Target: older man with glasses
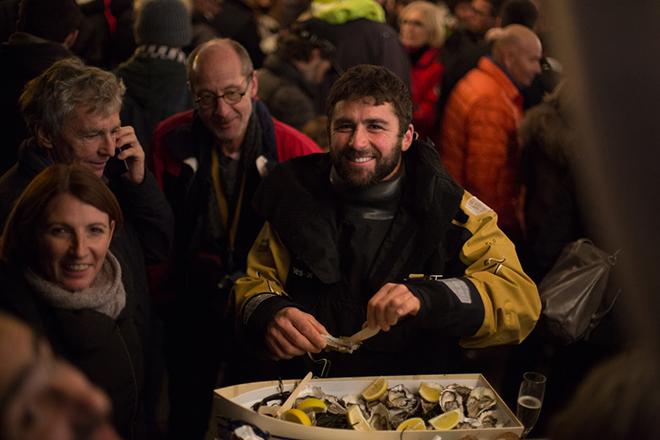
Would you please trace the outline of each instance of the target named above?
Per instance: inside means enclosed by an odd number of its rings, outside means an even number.
[[[175,252],[168,266],[154,274],[161,294],[170,300],[164,304],[168,361],[170,372],[170,430],[174,438],[202,438],[205,428],[221,361],[241,358],[231,347],[231,326],[224,317],[226,303],[234,280],[244,273],[248,252],[264,221],[253,210],[251,200],[258,184],[278,162],[320,151],[315,143],[303,134],[273,118],[263,103],[257,100],[258,80],[248,53],[239,43],[229,39],[214,39],[196,48],[188,59],[188,79],[196,106],[195,110],[177,114],[164,121],[156,128],[152,148],[152,168],[176,215]]]

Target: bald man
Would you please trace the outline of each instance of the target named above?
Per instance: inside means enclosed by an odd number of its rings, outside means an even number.
[[[540,72],[541,44],[537,36],[529,29],[520,25],[511,25],[503,29],[500,37],[494,44],[491,57],[481,57],[477,67],[473,69],[459,82],[450,95],[445,111],[439,148],[445,166],[458,183],[492,208],[499,215],[498,225],[515,242],[521,240],[522,228],[519,211],[521,189],[519,163],[520,154],[516,132],[523,113],[523,102],[521,90],[530,85],[534,77]]]
[[[10,440],[74,440],[83,438],[93,440],[118,440],[119,438],[109,423],[110,401],[99,389],[94,386],[78,371],[68,364],[56,358],[45,340],[38,337],[28,326],[6,314],[0,312],[0,407],[0,438]]]
[[[221,357],[235,362],[244,357],[228,350],[231,325],[223,328],[224,309],[234,280],[244,274],[249,250],[263,224],[263,219],[253,210],[251,201],[258,185],[276,164],[291,158],[321,151],[311,139],[289,126],[271,117],[265,105],[256,99],[259,83],[251,60],[244,46],[230,39],[215,39],[199,46],[188,58],[188,79],[195,105],[195,110],[177,114],[163,121],[155,130],[151,152],[154,173],[173,209],[176,221],[174,258],[158,272],[165,274],[158,282],[169,300],[172,312],[165,321],[166,340],[170,375],[170,430],[173,438],[202,439],[206,428]]]

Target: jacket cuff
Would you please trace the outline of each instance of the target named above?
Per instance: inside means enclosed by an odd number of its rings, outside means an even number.
[[[299,307],[286,296],[269,293],[263,293],[252,297],[244,306],[242,313],[242,324],[247,338],[253,343],[257,344],[262,347],[264,346],[265,334],[268,325],[279,311],[287,307]]]
[[[421,280],[409,281],[404,284],[420,299],[421,304],[420,311],[417,316],[417,322],[423,329],[433,332],[443,332],[459,338],[474,335],[481,327],[484,317],[484,307],[481,297],[473,283],[466,278],[451,278],[439,280]]]

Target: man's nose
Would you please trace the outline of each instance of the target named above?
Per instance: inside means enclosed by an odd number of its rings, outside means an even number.
[[[104,134],[100,149],[100,153],[105,156],[115,156],[115,150],[117,146],[117,141],[115,135],[111,133],[106,133],[108,134]]]
[[[218,96],[216,99],[215,113],[219,116],[222,117],[229,115],[232,110],[230,105],[226,103],[223,97]]]
[[[350,145],[354,148],[358,148],[366,146],[369,143],[368,138],[368,134],[366,128],[360,125],[358,125],[353,132],[350,141]]]

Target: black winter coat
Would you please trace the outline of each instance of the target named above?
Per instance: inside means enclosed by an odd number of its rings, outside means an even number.
[[[141,312],[141,281],[129,270],[122,270],[122,281],[126,291],[126,306],[116,320],[93,310],[69,310],[54,308],[47,303],[26,283],[21,274],[23,270],[4,264],[0,268],[0,309],[12,314],[28,323],[47,338],[56,353],[62,356],[86,374],[89,379],[108,394],[113,404],[113,423],[124,439],[140,439],[144,433],[142,394],[144,378],[144,338],[147,316]],[[115,255],[123,268],[130,267],[130,255],[115,247]]]
[[[71,360],[83,370],[104,364],[111,369],[117,369],[123,378],[99,376],[97,384],[103,387],[113,399],[116,425],[125,438],[141,438],[142,428],[138,419],[143,358],[150,340],[150,308],[146,265],[163,261],[168,257],[173,237],[173,215],[151,172],[147,172],[143,184],[133,185],[118,177],[108,181],[108,185],[117,198],[124,214],[124,226],[116,230],[109,248],[121,264],[125,289],[127,293],[127,307],[115,324],[106,319],[99,319],[98,313],[83,314],[74,318],[84,328],[94,328],[89,333],[76,331],[72,324],[72,330],[62,334],[74,338],[92,335],[99,337],[102,332],[110,339],[105,342],[113,347],[105,347],[108,351],[99,352],[98,358],[81,358],[80,364],[76,363],[76,351],[72,351]],[[18,163],[0,178],[0,225],[4,225],[15,201],[33,178],[53,162],[30,138],[20,147]],[[38,326],[44,326],[48,332],[53,319],[68,322],[60,312],[56,314],[46,313],[37,305],[30,302],[15,305],[11,299],[6,299],[10,311],[16,309],[15,313]],[[130,369],[117,366],[107,354],[122,353],[121,348],[135,354],[124,361],[134,363],[133,368],[135,375],[130,389],[125,387],[127,382],[116,388],[118,381],[126,380]],[[77,344],[101,344],[91,339],[52,340],[56,350],[65,349],[60,353],[67,357],[68,349],[80,348]],[[14,299],[12,290],[3,288],[4,295]],[[121,332],[123,341],[119,339],[116,330]],[[96,376],[89,374],[94,382]]]
[[[152,134],[155,127],[159,122],[176,113],[192,108],[192,100],[188,88],[185,64],[175,60],[159,59],[142,56],[136,54],[117,68],[115,72],[123,81],[126,87],[126,93],[121,112],[121,119],[123,124],[133,126],[137,136],[145,151],[145,155],[149,157],[149,150]]]

